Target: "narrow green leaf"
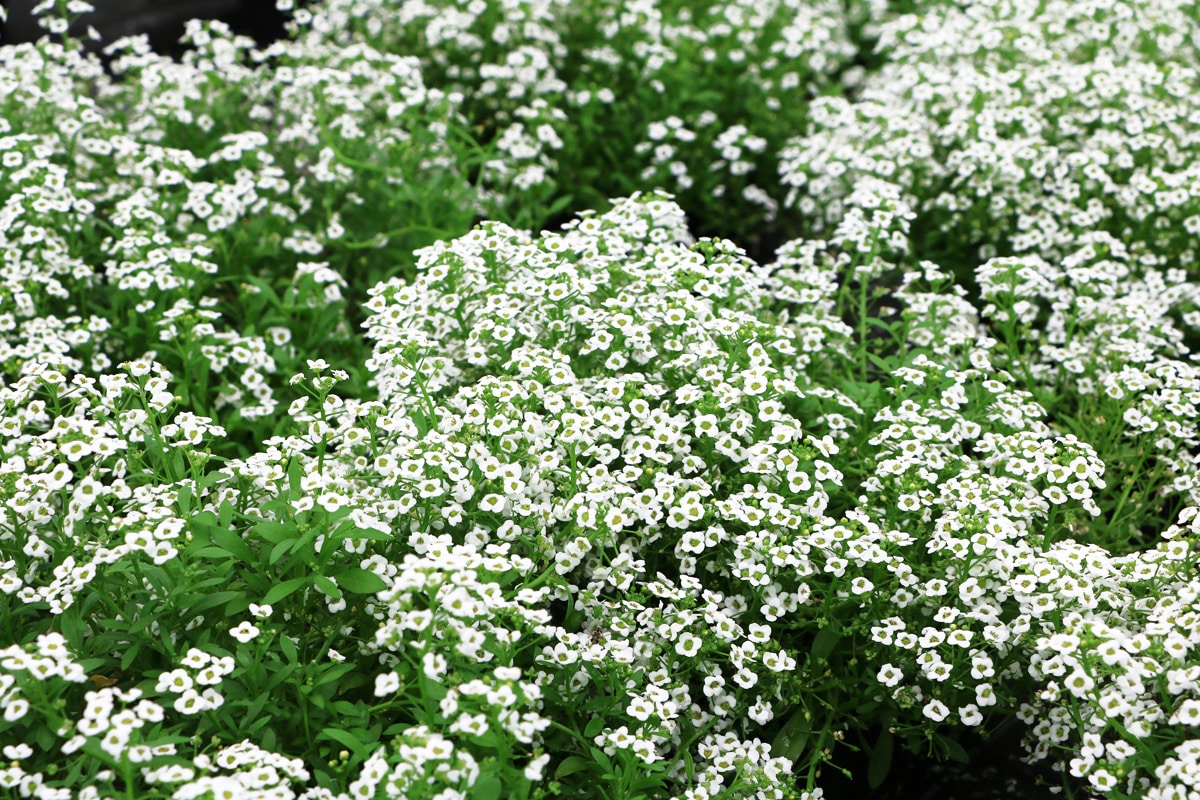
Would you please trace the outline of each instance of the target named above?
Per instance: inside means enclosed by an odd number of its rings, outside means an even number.
[[[813,642],[812,653],[814,660],[825,661],[832,652],[840,638],[841,630],[837,623],[830,621],[827,625],[819,630]]]
[[[866,355],[869,362],[884,372],[892,372],[896,367],[891,358],[882,358],[868,352]]]
[[[222,560],[230,559],[231,554],[223,548],[214,546],[207,546],[190,552],[190,555],[195,558]]]
[[[287,663],[292,664],[296,664],[298,660],[298,650],[296,645],[288,635],[282,633],[279,638],[279,646]]]
[[[867,773],[869,786],[873,789],[877,789],[882,785],[890,770],[893,758],[894,742],[894,735],[885,728],[880,734],[873,748],[871,749]]]
[[[784,724],[774,738],[771,745],[771,752],[773,757],[781,757],[796,761],[804,750],[811,733],[811,719],[807,710],[801,706]]]
[[[289,499],[294,502],[303,496],[303,491],[301,487],[301,480],[303,476],[302,467],[298,457],[293,457],[290,462],[288,468],[289,490]]]
[[[365,755],[366,751],[366,746],[353,735],[347,731],[336,728],[328,727],[321,730],[316,737],[317,740],[323,739],[327,739],[341,744],[357,756]]]
[[[67,640],[72,649],[80,648],[85,638],[85,626],[77,611],[72,607],[59,616],[59,621],[61,633]]]
[[[225,591],[223,592],[217,592],[201,595],[195,602],[188,605],[187,608],[193,615],[198,614],[214,607],[231,601],[242,596],[241,592],[233,591]]]
[[[359,528],[352,525],[346,525],[331,535],[331,538],[337,541],[348,539],[362,539],[372,541],[391,541],[395,538],[392,534],[368,528]]]
[[[284,557],[293,546],[293,540],[285,540],[276,543],[269,554],[268,563],[272,566],[276,565],[278,561]]]
[[[938,735],[936,738],[936,744],[948,758],[954,761],[965,764],[969,762],[969,755],[963,746],[957,741],[948,737]]]
[[[225,500],[220,504],[219,511],[218,523],[221,528],[227,529],[231,527],[234,509],[229,500]]]
[[[565,777],[588,769],[592,766],[592,762],[587,759],[580,756],[570,756],[562,761],[555,770],[554,775],[554,780],[560,780]]]
[[[268,591],[266,595],[263,597],[262,604],[274,604],[287,597],[309,582],[308,577],[300,577],[284,581],[278,584]]]
[[[591,754],[594,761],[603,769],[605,773],[611,774],[614,770],[612,761],[606,753],[602,750],[593,746],[589,748]]]
[[[171,451],[171,458],[172,476],[174,480],[182,480],[186,474],[184,457],[181,450],[173,448]]]
[[[376,574],[370,571],[361,569],[352,569],[335,575],[337,584],[346,591],[359,594],[373,594],[386,588],[387,584]]]
[[[344,717],[354,716],[358,715],[362,712],[362,708],[348,701],[342,700],[338,700],[329,705],[331,711]]]
[[[239,615],[248,610],[250,602],[243,592],[235,592],[236,596],[229,599],[225,605],[222,612],[225,617],[231,617]]]
[[[270,676],[263,688],[264,693],[269,692],[290,678],[290,677],[297,669],[296,665],[288,664],[271,672]]]
[[[336,681],[347,673],[359,668],[355,663],[342,663],[331,666],[327,666],[313,682],[314,687],[321,686]]]
[[[602,717],[597,716],[591,718],[585,728],[584,733],[584,737],[589,740],[594,738],[602,729],[604,725],[604,721]]]
[[[180,513],[181,518],[185,519],[189,517],[191,511],[193,496],[190,485],[182,484],[177,492],[177,503]]]
[[[120,667],[122,672],[129,671],[131,667],[137,660],[141,653],[142,645],[140,642],[135,642],[125,652],[122,657]]]
[[[312,580],[314,584],[320,591],[336,600],[341,599],[342,594],[339,588],[330,578],[320,575],[313,575]]]
[[[299,533],[298,529],[294,524],[271,521],[263,521],[253,526],[250,531],[265,540],[272,543],[278,543],[282,541],[289,541],[297,538]]]
[[[234,556],[247,563],[253,563],[253,556],[249,548],[240,535],[233,531],[216,527],[211,532],[213,542]]]

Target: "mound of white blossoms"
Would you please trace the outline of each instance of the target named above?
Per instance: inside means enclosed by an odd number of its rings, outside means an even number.
[[[528,578],[554,587],[532,676],[542,692],[543,716],[580,712],[607,753],[632,752],[644,765],[669,764],[670,777],[690,784],[688,797],[715,796],[722,787],[780,791],[790,759],[813,781],[825,753],[850,728],[887,724],[900,735],[922,740],[953,724],[979,725],[989,710],[1013,713],[1016,702],[1048,671],[1028,668],[1037,646],[1090,609],[1106,616],[1125,612],[1152,573],[1160,586],[1189,548],[1183,542],[1119,559],[1069,537],[1091,511],[1103,469],[1090,445],[1047,427],[1040,407],[988,363],[988,340],[971,337],[971,314],[953,292],[933,292],[937,269],[908,275],[902,294],[908,304],[906,361],[872,387],[847,383],[855,351],[854,335],[835,314],[838,277],[855,267],[849,242],[792,242],[770,268],[753,265],[726,241],[689,242],[681,211],[665,198],[634,198],[536,239],[495,222],[422,252],[417,281],[381,283],[368,303],[377,384],[391,427],[369,469],[407,499],[377,512],[395,523],[408,522],[416,551],[462,547],[523,560]],[[381,615],[406,614],[402,598]]]

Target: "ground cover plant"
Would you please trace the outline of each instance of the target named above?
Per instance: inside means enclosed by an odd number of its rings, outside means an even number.
[[[878,787],[898,750],[959,759],[965,735],[1022,720],[1030,757],[1055,764],[1068,790],[1110,798],[1184,798],[1200,783],[1200,623],[1196,230],[1194,128],[1200,11],[1175,0],[906,3],[327,0],[294,6],[290,39],[262,48],[215,22],[190,23],[181,60],[158,55],[137,37],[107,47],[108,69],[66,33],[86,2],[41,3],[47,39],[0,49],[0,786],[10,797],[84,798],[821,798],[830,774],[854,763]]]

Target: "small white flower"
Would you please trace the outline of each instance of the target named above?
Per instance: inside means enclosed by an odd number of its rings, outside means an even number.
[[[6,721],[10,722],[14,722],[24,717],[30,707],[28,701],[23,698],[18,697],[10,700],[5,704],[3,716]]]
[[[530,761],[526,766],[524,770],[524,775],[527,780],[532,781],[538,781],[542,779],[545,766],[550,762],[550,754],[543,753]]]
[[[1185,699],[1169,720],[1173,724],[1182,724],[1192,726],[1200,725],[1200,701],[1193,699]]]
[[[941,722],[949,715],[950,710],[941,700],[932,699],[923,708],[923,712],[926,717],[936,722]]]
[[[398,673],[392,672],[377,675],[375,681],[375,696],[380,697],[386,697],[394,694],[399,690],[401,683]]]
[[[899,669],[889,663],[883,665],[876,676],[880,683],[888,687],[894,687],[903,677],[903,672]]]
[[[675,643],[675,650],[679,655],[690,658],[696,655],[702,646],[703,642],[699,637],[689,631],[684,631]]]
[[[244,621],[236,627],[230,630],[230,635],[242,643],[246,643],[257,637],[261,633],[259,629],[248,621]]]

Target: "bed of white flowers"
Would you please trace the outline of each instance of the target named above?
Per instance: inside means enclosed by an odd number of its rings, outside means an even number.
[[[262,48],[217,23],[190,22],[181,61],[127,38],[97,55],[66,31],[88,4],[50,0],[38,7],[49,37],[0,50],[0,793],[20,798],[219,800],[821,798],[823,777],[852,763],[879,787],[897,750],[959,759],[965,736],[1020,718],[1029,752],[1096,797],[1182,800],[1200,793],[1200,423],[1200,5],[1179,0],[319,0],[293,7],[290,39]]]

